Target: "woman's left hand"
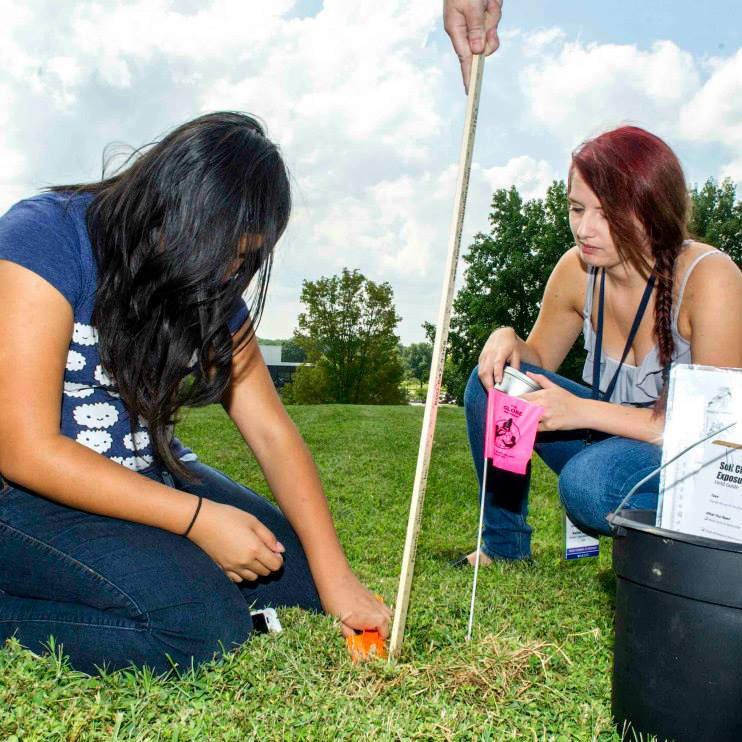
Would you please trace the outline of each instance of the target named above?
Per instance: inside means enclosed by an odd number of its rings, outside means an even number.
[[[390,628],[391,610],[370,591],[351,573],[345,578],[333,584],[331,588],[320,591],[320,595],[323,607],[328,614],[334,615],[340,619],[343,636],[352,636],[357,630],[376,629],[384,639],[388,637]]]
[[[540,391],[524,394],[520,397],[526,401],[540,406],[545,410],[540,421],[538,431],[572,430],[584,427],[581,411],[584,400],[567,391],[541,374],[528,372],[528,375],[542,387]]]

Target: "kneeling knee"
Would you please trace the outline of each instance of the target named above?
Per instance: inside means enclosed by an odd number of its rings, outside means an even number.
[[[237,595],[237,601],[201,601],[163,608],[150,613],[150,629],[161,650],[182,666],[198,665],[211,660],[237,648],[249,638],[252,631],[252,624],[247,605],[241,596]]]
[[[582,468],[573,465],[569,461],[562,470],[558,482],[559,497],[571,521],[580,528],[609,535],[610,531],[609,525],[605,518],[606,513],[602,511],[602,499],[595,490],[595,484]]]

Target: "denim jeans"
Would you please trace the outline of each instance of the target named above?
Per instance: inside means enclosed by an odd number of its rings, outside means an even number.
[[[538,433],[534,450],[558,476],[559,497],[571,520],[582,530],[594,536],[611,534],[606,516],[617,507],[632,487],[660,464],[661,446],[622,437],[598,435],[600,439],[590,444],[587,440],[587,430]],[[531,467],[524,476],[494,468],[489,461],[481,549],[491,558],[522,559],[530,557],[531,528],[527,522]],[[469,441],[481,492],[487,395],[478,377],[478,366],[469,377],[464,398]],[[643,485],[626,507],[655,509],[657,505],[659,479],[659,474]],[[588,398],[592,395],[590,389],[551,372],[523,363],[520,370],[543,374],[551,380],[578,397]]]
[[[255,516],[274,533],[286,548],[282,570],[254,582],[234,584],[208,555],[189,539],[159,528],[81,511],[52,501],[10,483],[0,491],[0,644],[13,635],[27,648],[42,654],[51,634],[75,668],[94,675],[100,666],[112,670],[130,666],[149,667],[159,674],[172,668],[171,660],[181,668],[198,665],[242,644],[253,632],[249,607],[299,606],[318,613],[322,609],[302,547],[284,515],[267,500],[197,460],[185,465],[202,480],[196,484],[179,480],[168,471],[155,466],[141,473],[169,486],[245,510]]]

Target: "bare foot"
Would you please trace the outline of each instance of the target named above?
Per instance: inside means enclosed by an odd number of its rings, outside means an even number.
[[[480,566],[487,566],[492,564],[493,560],[484,553],[485,552],[480,551]],[[476,558],[476,551],[467,556],[467,560],[469,561],[470,565],[474,566]]]

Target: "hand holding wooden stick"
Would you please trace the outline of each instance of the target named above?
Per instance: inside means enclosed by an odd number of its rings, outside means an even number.
[[[400,650],[405,626],[414,567],[415,555],[437,415],[438,400],[440,392],[448,336],[457,264],[462,234],[473,149],[484,62],[484,55],[474,55],[467,102],[464,132],[459,164],[459,172],[449,237],[449,246],[445,279],[440,306],[419,449],[400,578],[389,650],[390,658],[396,657]]]

